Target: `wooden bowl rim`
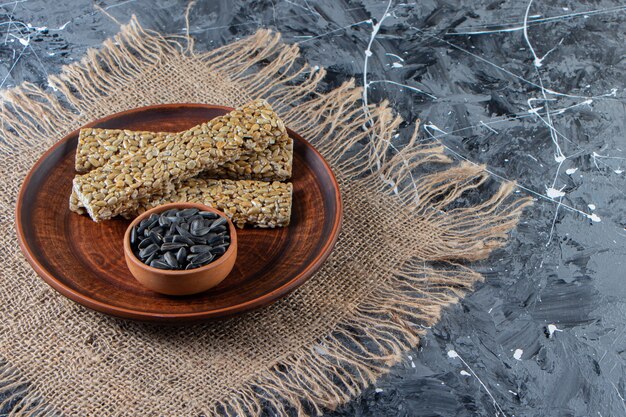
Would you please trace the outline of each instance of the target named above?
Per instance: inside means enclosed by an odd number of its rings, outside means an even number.
[[[124,254],[129,260],[139,268],[151,274],[157,274],[179,279],[197,273],[208,272],[218,267],[227,261],[237,247],[237,233],[234,225],[230,219],[222,212],[204,204],[185,202],[175,202],[157,206],[141,214],[135,218],[127,228],[124,234],[123,241]],[[144,219],[154,213],[158,213],[176,208],[197,208],[203,211],[209,211],[214,213],[227,220],[231,240],[225,253],[218,259],[198,268],[186,270],[170,270],[155,268],[144,263],[136,257],[130,246],[130,235],[131,229]]]
[[[308,280],[321,266],[331,253],[338,239],[342,224],[343,210],[339,185],[330,166],[318,151],[300,135],[288,128],[287,129],[289,135],[298,139],[312,152],[317,156],[325,168],[336,191],[335,195],[336,215],[334,219],[330,238],[326,241],[319,254],[309,265],[306,269],[289,281],[278,288],[255,299],[241,303],[208,311],[204,311],[184,313],[156,313],[130,309],[101,302],[73,289],[56,279],[52,273],[39,263],[27,244],[22,224],[21,212],[24,195],[29,186],[33,176],[43,162],[58,148],[67,142],[73,136],[78,135],[80,129],[92,127],[110,120],[136,113],[160,109],[170,109],[184,107],[194,108],[219,109],[232,112],[232,107],[198,103],[174,103],[144,106],[112,114],[91,122],[67,134],[44,153],[32,167],[26,177],[20,189],[16,206],[16,228],[19,245],[26,259],[40,277],[61,294],[76,302],[97,311],[114,316],[138,320],[159,321],[166,319],[177,319],[187,321],[224,317],[249,311],[259,307],[268,305],[290,292]]]

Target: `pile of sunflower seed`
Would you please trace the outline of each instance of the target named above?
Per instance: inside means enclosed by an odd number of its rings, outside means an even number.
[[[161,269],[178,270],[198,268],[216,260],[224,254],[230,245],[230,237],[226,218],[212,212],[199,210],[195,208],[186,209],[171,209],[159,214],[154,213],[131,229],[130,243],[135,256],[149,266]]]

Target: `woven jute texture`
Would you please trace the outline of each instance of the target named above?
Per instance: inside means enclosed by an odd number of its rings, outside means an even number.
[[[401,120],[385,102],[364,107],[361,90],[350,81],[329,92],[317,89],[326,72],[302,62],[297,45],[282,44],[279,35],[262,29],[254,35],[207,53],[194,52],[190,39],[164,36],[141,28],[134,18],[115,37],[50,79],[46,90],[28,83],[2,93],[0,151],[2,155],[0,191],[1,218],[0,249],[3,261],[0,267],[0,395],[13,415],[140,416],[259,415],[267,411],[280,415],[315,415],[350,400],[400,359],[402,353],[417,344],[424,329],[437,321],[442,308],[463,296],[481,277],[462,263],[486,258],[492,250],[504,245],[528,200],[511,197],[513,184],[502,184],[493,191],[476,193],[489,179],[482,166],[450,161],[438,143],[425,141],[414,135],[401,147],[392,144]],[[237,106],[257,97],[267,98],[290,127],[312,142],[330,163],[340,183],[345,210],[343,230],[333,254],[313,278],[293,294],[270,307],[229,320],[184,327],[162,327],[114,319],[79,306],[56,293],[36,276],[18,249],[14,223],[14,209],[20,184],[37,158],[56,141],[87,122],[115,112],[157,103],[194,102]],[[481,201],[465,196],[486,195]]]

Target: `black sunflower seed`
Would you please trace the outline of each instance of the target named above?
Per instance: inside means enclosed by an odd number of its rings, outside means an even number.
[[[192,236],[188,238],[196,244],[203,244],[201,245],[207,244],[207,242],[206,238],[202,237]]]
[[[208,227],[201,227],[197,229],[191,231],[192,234],[196,236],[203,236],[209,233],[212,230]]]
[[[209,262],[214,258],[214,256],[211,252],[207,252],[205,253],[199,254],[192,259],[191,263],[199,266]]]
[[[178,251],[176,255],[176,259],[179,264],[183,264],[186,260],[187,255],[187,251],[185,247],[181,247]]]
[[[226,218],[222,217],[217,218],[219,219],[214,220],[212,224],[211,225],[211,229],[216,229],[217,227],[225,225],[227,222]]]
[[[151,244],[145,248],[141,250],[140,249],[139,256],[141,258],[147,258],[159,250],[159,246],[155,244]]]
[[[145,219],[140,222],[137,230],[138,234],[143,234],[145,230],[152,226],[152,221],[151,217],[146,219]]]
[[[226,252],[227,248],[228,245],[221,245],[219,246],[215,246],[211,249],[211,253],[215,255],[220,255]]]
[[[215,227],[211,227],[211,231],[215,233],[224,233],[222,232],[228,231],[227,230],[226,226],[222,225],[221,226]]]
[[[172,216],[176,216],[176,214],[178,211],[178,209],[170,209],[162,213],[162,216],[170,217]]]
[[[176,213],[176,216],[179,217],[184,217],[184,218],[192,216],[197,213],[199,212],[199,210],[195,208],[190,208],[182,210],[181,210]]]
[[[167,252],[164,254],[164,258],[167,264],[172,268],[177,269],[179,268],[179,264],[177,260],[176,255],[172,252]]]
[[[197,220],[204,222],[205,220],[201,215],[197,214],[194,215],[186,219],[189,223],[193,223],[196,219]]]
[[[147,219],[144,219],[139,223],[138,228],[139,228],[141,232],[147,227],[150,222],[150,218],[145,218]]]
[[[210,220],[215,219],[216,219],[221,216],[213,212],[205,211],[200,211],[198,214],[203,217]]]
[[[181,247],[185,247],[188,246],[184,243],[170,242],[172,243],[163,243],[160,248],[163,251],[177,250],[181,248]]]
[[[196,219],[192,221],[190,225],[190,232],[194,234],[195,234],[195,231],[199,229],[204,227],[204,221],[200,219]]]
[[[146,227],[148,229],[150,229],[155,226],[158,222],[159,216],[153,213],[148,219],[148,221]]]
[[[154,259],[150,264],[151,267],[162,269],[171,269],[170,265],[166,262],[159,259]]]
[[[194,241],[189,238],[185,236],[179,235],[175,235],[177,236],[173,236],[173,242],[178,243],[184,243],[190,245],[194,245]]]
[[[175,228],[179,235],[187,237],[191,237],[191,235],[188,230],[185,229],[183,225],[183,224],[179,225],[176,225]]]
[[[154,231],[154,229],[150,231],[148,239],[152,241],[154,243],[158,245],[161,245],[163,242],[163,236],[162,236],[157,232]]]
[[[143,238],[143,240],[141,240],[137,246],[138,249],[143,249],[147,247],[153,243],[150,239]]]
[[[212,246],[206,245],[195,245],[191,247],[190,248],[190,252],[194,254],[196,254],[208,252],[212,250]]]
[[[149,265],[155,258],[156,260],[157,254],[158,256],[158,251],[156,251],[145,260],[144,263]]]
[[[206,265],[213,261],[213,259],[209,259],[197,264],[192,264],[194,267],[198,268]]]
[[[213,234],[213,236],[209,239],[207,239],[207,245],[214,245],[219,242],[221,243],[223,239],[223,236],[215,234]]]
[[[131,231],[130,237],[130,241],[131,245],[136,245],[138,242],[138,238],[137,227],[133,227]]]

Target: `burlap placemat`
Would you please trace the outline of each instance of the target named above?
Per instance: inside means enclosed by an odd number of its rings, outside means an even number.
[[[505,184],[478,204],[462,204],[459,198],[480,187],[489,178],[479,166],[453,163],[436,143],[420,141],[414,136],[402,150],[390,149],[394,134],[401,121],[385,103],[363,108],[360,90],[351,81],[328,93],[316,91],[325,71],[301,63],[297,46],[281,44],[279,35],[262,29],[255,35],[207,53],[194,53],[187,41],[144,30],[134,19],[116,36],[49,79],[50,92],[28,83],[2,93],[0,150],[2,154],[0,202],[2,206],[0,284],[0,391],[15,416],[33,413],[87,416],[123,415],[136,416],[258,415],[266,408],[278,414],[312,414],[348,401],[398,361],[402,352],[418,343],[420,334],[437,320],[442,307],[458,300],[482,277],[458,262],[482,259],[504,244],[528,200],[511,198],[512,184]],[[19,186],[35,160],[56,141],[88,121],[116,112],[156,103],[193,102],[238,106],[257,96],[267,98],[290,127],[312,142],[331,164],[340,182],[345,210],[343,231],[333,254],[316,276],[292,295],[270,307],[229,320],[179,328],[166,328],[114,319],[86,309],[63,298],[38,278],[19,252],[14,225],[14,209]]]

